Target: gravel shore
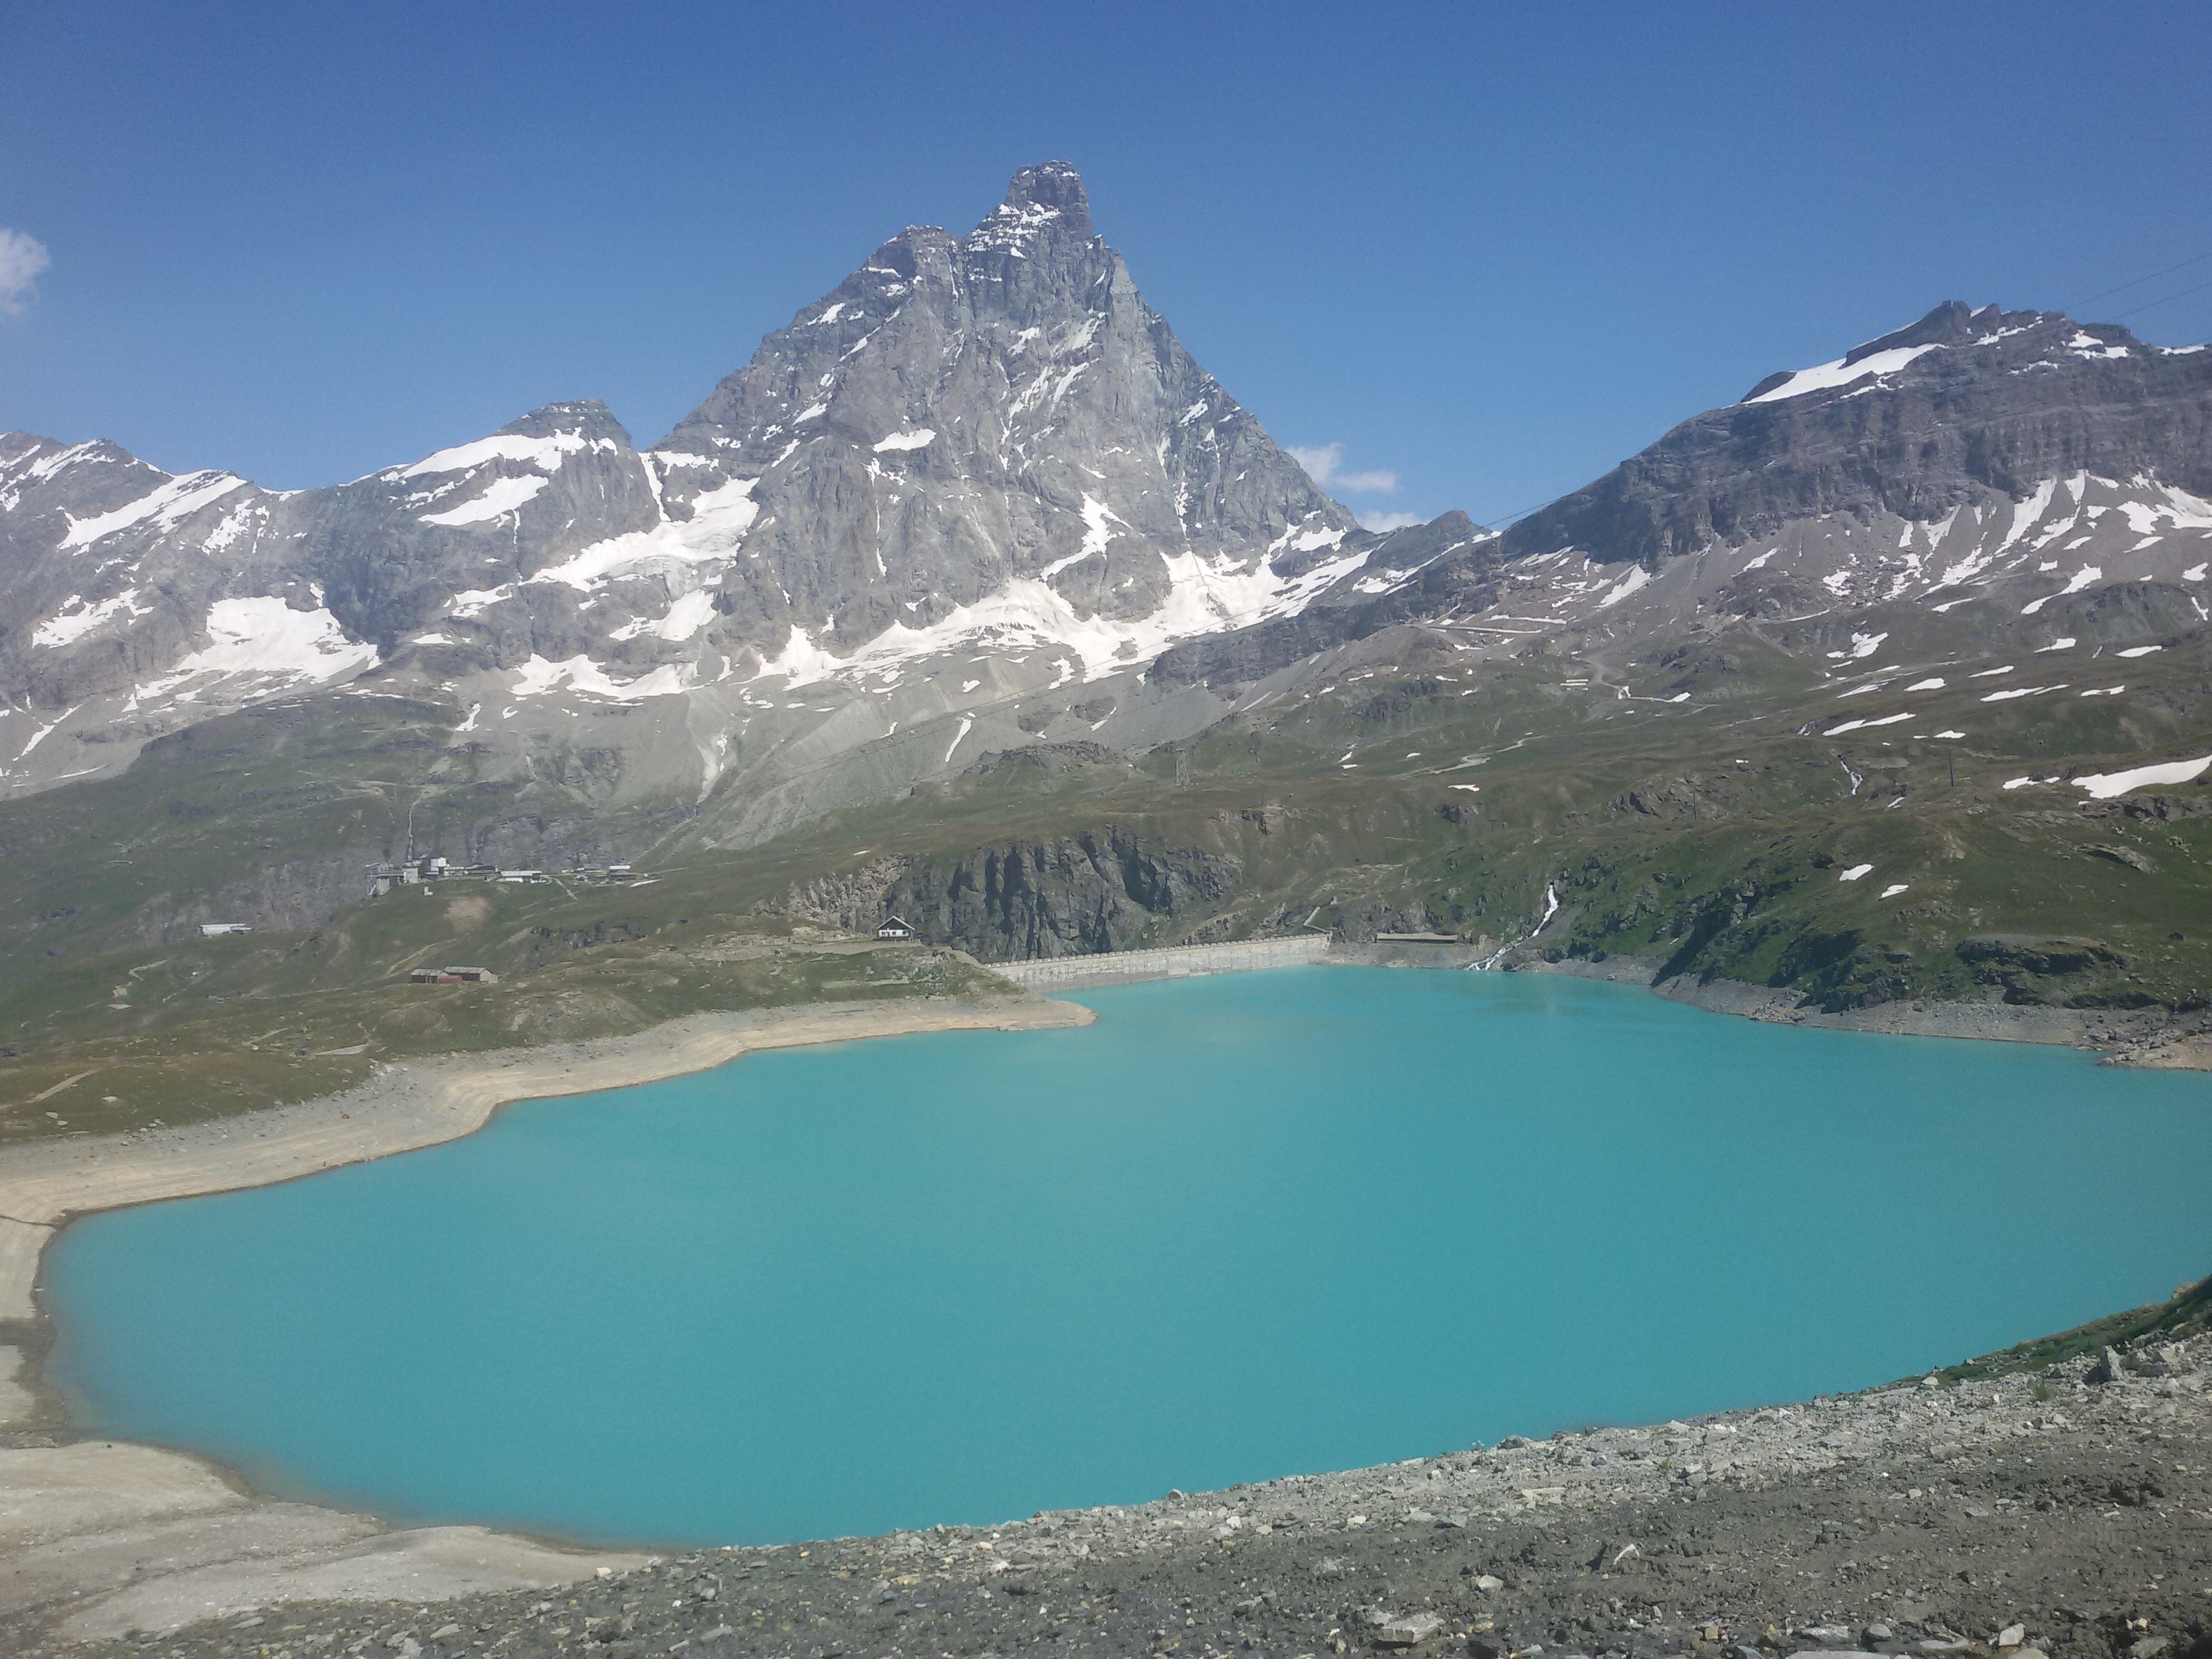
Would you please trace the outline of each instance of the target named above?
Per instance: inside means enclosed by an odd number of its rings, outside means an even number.
[[[574,1655],[619,1659],[1071,1653],[1312,1656],[1405,1652],[1616,1659],[1865,1651],[1985,1659],[2203,1659],[2212,1643],[2212,1336],[2146,1343],[2112,1367],[2087,1358],[1996,1381],[1919,1382],[1797,1406],[1498,1444],[1352,1473],[1298,1477],[1135,1506],[1049,1514],[993,1528],[951,1528],[796,1547],[704,1550],[596,1575],[563,1589],[348,1605],[300,1602],[91,1644],[94,1654],[184,1659],[452,1659]],[[29,1659],[101,1632],[25,1619],[0,1630]]]
[[[225,1469],[168,1449],[83,1439],[69,1428],[59,1400],[36,1378],[52,1334],[33,1297],[43,1249],[70,1217],[128,1204],[266,1184],[459,1138],[481,1127],[502,1103],[631,1086],[715,1066],[751,1050],[938,1030],[1052,1028],[1089,1024],[1091,1012],[1074,1004],[1012,994],[988,1001],[910,1000],[828,1005],[694,1017],[624,1038],[383,1066],[366,1085],[339,1096],[191,1127],[117,1138],[50,1142],[12,1151],[0,1176],[0,1654],[22,1651],[8,1630],[65,1628],[80,1632],[177,1623],[222,1607],[260,1605],[309,1596],[442,1598],[504,1586],[547,1587],[637,1562],[637,1556],[580,1551],[469,1527],[392,1528],[368,1516],[257,1495]]]
[[[1151,1504],[800,1547],[707,1550],[666,1559],[580,1551],[467,1527],[392,1530],[368,1517],[256,1496],[224,1471],[175,1452],[75,1437],[12,1350],[0,1345],[0,1403],[19,1423],[0,1432],[0,1652],[38,1656],[80,1649],[180,1659],[456,1659],[568,1654],[608,1659],[1005,1654],[1027,1650],[1198,1655],[1472,1652],[1479,1659],[1760,1659],[1761,1655],[1863,1650],[1986,1659],[2212,1659],[2212,1336],[1994,1381],[1922,1382],[1799,1406],[1471,1449],[1382,1468],[1300,1477]],[[718,1064],[747,1049],[919,1030],[1084,1024],[1087,1010],[1028,997],[1000,1003],[850,1005],[690,1020],[625,1040],[388,1068],[351,1095],[170,1134],[30,1148],[0,1175],[0,1270],[30,1311],[30,1272],[56,1223],[85,1209],[270,1182],[469,1133],[505,1101],[620,1087]],[[43,1322],[19,1313],[0,1334],[39,1352]]]

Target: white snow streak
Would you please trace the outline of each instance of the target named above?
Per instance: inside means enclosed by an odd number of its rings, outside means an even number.
[[[663,523],[646,531],[629,532],[590,544],[564,562],[539,570],[527,579],[531,582],[559,582],[587,592],[617,576],[678,571],[685,567],[725,561],[732,557],[757,515],[758,507],[750,497],[758,479],[736,479],[695,497],[690,520]]]
[[[531,465],[547,475],[558,471],[567,455],[590,448],[612,453],[617,447],[611,439],[586,440],[580,430],[537,437],[518,434],[498,434],[436,453],[405,468],[382,475],[394,480],[470,471],[495,460],[507,460]]]
[[[1869,376],[1892,374],[1937,346],[1932,344],[1896,348],[1871,355],[1847,366],[1844,359],[1793,373],[1786,381],[1747,402],[1753,404],[1766,403],[1847,386]]]
[[[179,702],[194,702],[207,686],[191,683],[208,678],[252,677],[296,684],[327,683],[374,663],[379,654],[374,643],[349,641],[336,617],[327,610],[295,611],[282,597],[221,599],[211,605],[204,626],[210,645],[180,659],[165,674],[133,690],[131,703],[168,696]]]
[[[1827,731],[1822,735],[1832,738],[1855,730],[1890,726],[1911,720],[1915,715],[1910,711],[1879,719],[1847,720]]]
[[[131,618],[150,614],[150,608],[142,610],[137,605],[138,592],[134,586],[88,607],[78,596],[72,596],[56,616],[40,623],[33,635],[33,647],[58,647],[72,642],[119,613],[125,613]]]
[[[791,688],[833,678],[883,672],[915,660],[982,644],[1009,654],[1039,647],[1061,647],[1081,660],[1083,679],[1095,679],[1117,668],[1138,667],[1178,640],[1230,629],[1301,609],[1307,600],[1360,567],[1364,553],[1330,559],[1293,578],[1279,577],[1264,561],[1242,568],[1233,558],[1191,553],[1163,556],[1170,578],[1170,592],[1157,611],[1134,621],[1079,616],[1064,598],[1038,577],[1016,578],[994,592],[918,629],[896,622],[847,656],[838,657],[816,644],[806,629],[795,627],[779,654],[764,661],[753,678],[784,677]]]
[[[2212,766],[2212,755],[2195,760],[2156,764],[2115,773],[2078,777],[2071,781],[2097,799],[2109,799],[2134,788],[2154,785],[2171,785],[2193,781]]]
[[[663,617],[656,620],[639,618],[611,631],[611,638],[626,640],[647,634],[671,641],[686,641],[707,628],[714,616],[714,594],[706,589],[696,589],[678,597]]]
[[[73,520],[60,545],[65,549],[81,548],[154,518],[165,529],[202,507],[246,484],[246,480],[221,472],[202,471],[167,480],[150,493],[125,506],[81,521]]]
[[[1598,608],[1607,608],[1649,585],[1652,579],[1650,573],[1641,565],[1638,565],[1612,586],[1598,601]]]
[[[518,672],[511,693],[519,698],[544,695],[566,687],[576,693],[626,703],[690,690],[696,672],[691,665],[665,665],[629,681],[614,681],[601,665],[581,654],[556,663],[534,653]]]
[[[483,495],[446,512],[420,515],[422,522],[450,526],[459,526],[500,518],[532,500],[542,490],[549,480],[540,474],[503,477],[494,480]]]

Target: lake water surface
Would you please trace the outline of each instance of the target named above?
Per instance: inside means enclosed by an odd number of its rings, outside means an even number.
[[[514,1106],[470,1139],[270,1188],[97,1216],[64,1233],[49,1269],[63,1335],[52,1371],[91,1427],[210,1453],[278,1490],[417,1521],[467,1520],[599,1540],[762,1542],[1012,1516],[1394,1459],[1599,1421],[1641,1421],[1869,1385],[2154,1299],[2212,1269],[2212,1078],[2101,1070],[2070,1050],[1775,1028],[1678,1006],[1640,991],[1547,976],[1313,968],[1085,991],[1099,1022],[1083,1030],[942,1034],[749,1056],[713,1073],[605,1095]]]

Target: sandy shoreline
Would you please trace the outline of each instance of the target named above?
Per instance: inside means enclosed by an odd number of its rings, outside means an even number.
[[[849,1004],[692,1017],[624,1038],[393,1064],[345,1094],[172,1132],[38,1145],[10,1154],[0,1173],[0,1626],[27,1614],[70,1640],[169,1628],[216,1614],[309,1601],[433,1602],[521,1587],[550,1589],[639,1567],[641,1555],[587,1551],[476,1527],[392,1528],[371,1516],[259,1495],[228,1470],[188,1454],[149,1446],[74,1439],[36,1376],[50,1331],[34,1294],[43,1249],[70,1218],[107,1208],[273,1183],[473,1133],[510,1102],[618,1089],[713,1068],[750,1051],[934,1030],[1048,1029],[1090,1024],[1090,1010],[1031,995],[987,1001]],[[1601,964],[1521,963],[1516,967],[1636,984],[1673,1000],[1755,1019],[1828,1027],[2100,1047],[2120,1036],[2108,1014],[1995,1005],[1896,1005],[1840,1017],[1796,1012],[1794,998],[1747,985],[1652,984],[1652,963],[1618,957]],[[2137,1033],[2123,1064],[2207,1066],[2205,1042],[2188,1030]],[[1461,952],[1404,948],[1331,952],[1337,963],[1457,969]]]
[[[710,1069],[751,1051],[933,1031],[1066,1028],[1091,1023],[1091,1011],[1067,1002],[1013,995],[996,1000],[842,1004],[690,1017],[624,1038],[389,1065],[357,1089],[308,1103],[165,1133],[44,1144],[10,1153],[0,1176],[0,1334],[15,1340],[0,1343],[0,1624],[27,1615],[82,1639],[294,1601],[401,1600],[418,1604],[514,1587],[547,1589],[641,1565],[638,1553],[586,1551],[478,1527],[392,1528],[368,1516],[264,1497],[208,1460],[159,1447],[73,1438],[35,1375],[51,1333],[34,1294],[43,1251],[70,1218],[124,1206],[264,1185],[452,1140],[477,1131],[507,1103],[624,1088]]]
[[[381,1066],[371,1080],[341,1095],[158,1133],[41,1143],[9,1152],[0,1173],[0,1322],[36,1318],[35,1268],[46,1243],[70,1217],[124,1206],[270,1184],[453,1139],[479,1129],[501,1106],[514,1102],[624,1088],[714,1068],[750,1051],[932,1031],[1049,1029],[1090,1024],[1091,1012],[1070,1003],[1013,997],[986,1002],[916,1001],[807,1005],[793,1008],[693,1016],[625,1037]]]

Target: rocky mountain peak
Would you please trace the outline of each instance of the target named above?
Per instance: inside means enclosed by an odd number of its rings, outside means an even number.
[[[204,714],[370,673],[482,702],[510,747],[534,731],[570,742],[580,708],[628,709],[659,697],[703,697],[699,752],[710,789],[750,720],[803,712],[746,688],[839,681],[878,700],[913,685],[916,709],[883,716],[886,728],[933,709],[1133,674],[1174,641],[1291,615],[1359,572],[1375,544],[1188,352],[1096,228],[1078,170],[1050,161],[1015,173],[1002,202],[965,234],[910,227],[779,330],[658,444],[642,449],[597,399],[547,404],[495,432],[329,489],[276,495],[224,473],[171,478],[108,447],[0,437],[0,574],[18,624],[0,620],[0,697],[71,711],[73,725],[40,740],[21,787],[83,773],[88,733],[125,720],[135,741]]]
[[[963,239],[926,227],[902,231],[822,301],[800,311],[656,447],[670,510],[743,483],[756,511],[714,625],[718,640],[781,658],[798,633],[843,652],[895,627],[925,632],[1026,583],[1019,604],[1066,612],[1062,630],[1091,617],[1136,623],[1200,576],[1177,562],[1228,559],[1238,568],[1339,544],[1357,527],[1194,361],[1139,292],[1120,256],[1096,234],[1079,173],[1054,161],[1019,171],[1001,204]]]
[[[1976,310],[1955,299],[1941,304],[1915,323],[1859,345],[1846,354],[1842,362],[1849,367],[1886,350],[1928,345],[1954,345],[1969,342],[2005,326],[2008,319],[1995,303]],[[2012,321],[2032,321],[2037,313],[2017,313]]]
[[[546,438],[569,434],[590,443],[606,441],[624,451],[633,447],[630,434],[604,402],[592,398],[547,404],[533,410],[500,429],[499,434]]]
[[[1095,234],[1085,190],[1078,169],[1066,161],[1052,161],[1018,170],[1012,179],[1004,202],[970,234],[970,243],[989,237],[1049,228],[1065,235],[1086,240]]]
[[[2079,324],[2060,313],[1975,308],[1954,301],[1830,362],[1766,377],[1739,403],[1688,420],[1601,478],[1514,525],[1504,540],[1510,555],[1577,550],[1601,562],[1651,562],[1765,536],[1790,521],[1839,514],[1929,522],[1987,496],[2020,502],[2047,481],[2077,473],[2108,479],[2149,478],[2195,493],[2212,489],[2212,351],[2146,345],[2118,324]]]
[[[2061,367],[2085,354],[2111,361],[2135,354],[2146,358],[2172,354],[2142,345],[2128,330],[2116,324],[2078,324],[2059,312],[2005,312],[1994,303],[1977,309],[1954,300],[1939,306],[1912,324],[1856,345],[1836,361],[1806,369],[1781,371],[1763,379],[1747,392],[1737,407],[1824,392],[1863,390],[1866,376],[1932,375],[1954,380],[1998,372],[2018,372],[2033,362]]]

